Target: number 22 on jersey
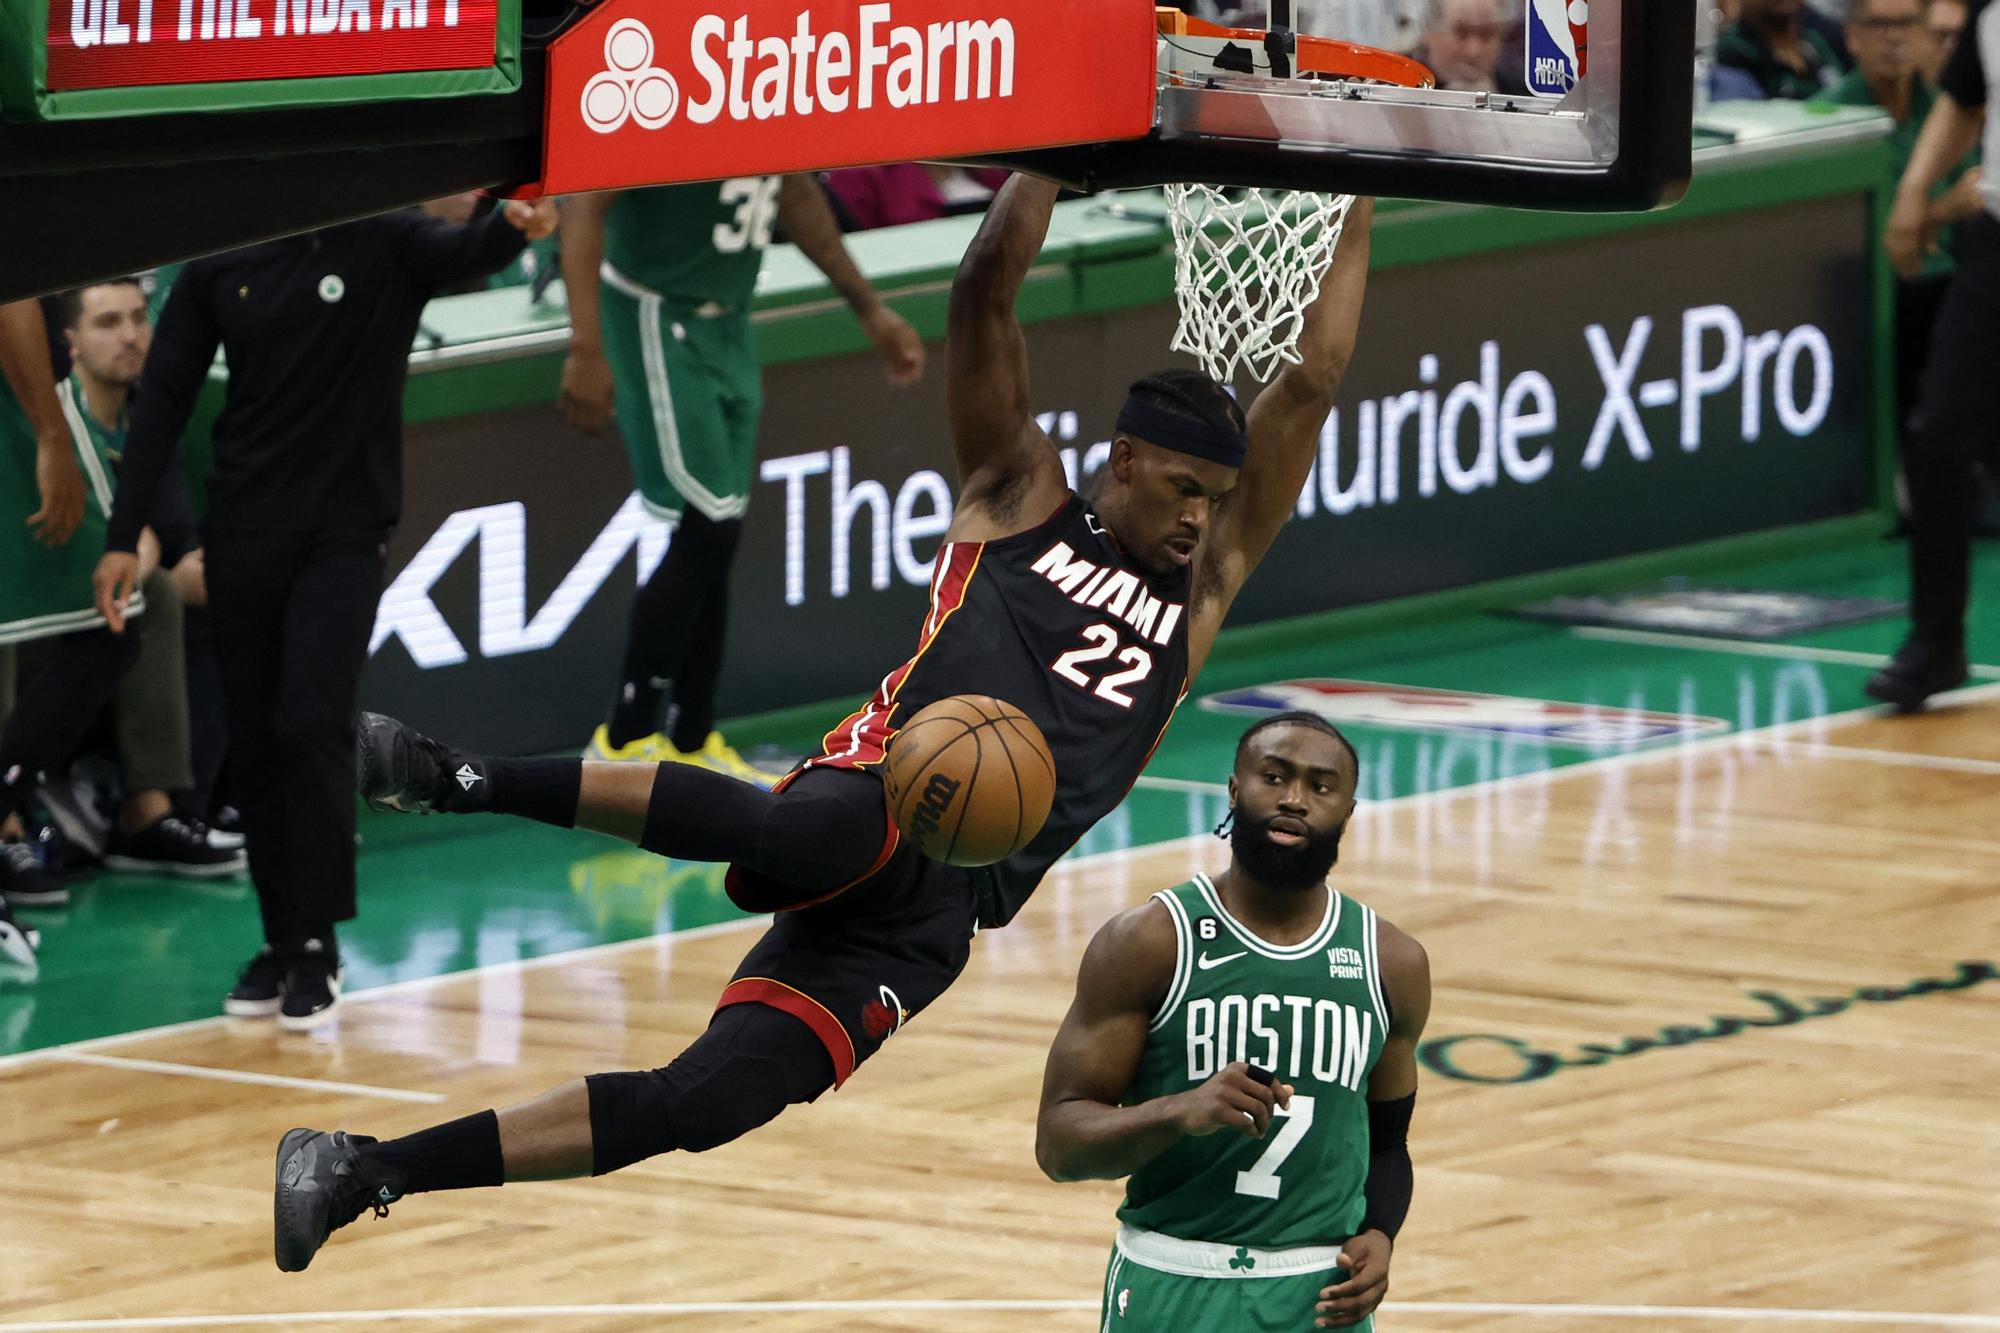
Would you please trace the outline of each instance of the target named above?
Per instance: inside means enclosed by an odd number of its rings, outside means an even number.
[[[1086,627],[1082,634],[1088,645],[1063,653],[1050,667],[1058,675],[1108,701],[1128,709],[1135,705],[1132,696],[1124,691],[1144,680],[1152,671],[1153,659],[1147,649],[1134,645],[1117,651],[1119,635],[1111,625],[1101,623]],[[1093,681],[1094,672],[1088,673],[1083,669],[1113,656],[1125,669],[1099,676]]]

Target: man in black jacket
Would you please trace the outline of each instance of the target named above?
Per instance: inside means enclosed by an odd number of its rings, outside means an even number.
[[[1921,386],[1906,466],[1910,507],[1911,633],[1892,660],[1865,683],[1866,693],[1905,712],[1919,711],[1930,696],[1958,687],[1969,679],[1966,626],[1978,490],[1975,469],[2000,463],[2000,431],[1995,428],[1994,367],[2000,364],[2000,178],[1991,173],[2000,158],[2000,119],[1990,114],[1990,101],[2000,83],[2000,3],[1972,0],[1967,26],[1943,71],[1938,97],[1903,171],[1883,240],[1884,251],[1900,277],[1913,278],[1936,248],[1942,217],[1931,207],[1932,191],[1977,143],[1989,169],[1979,185],[1984,207],[1956,229],[1956,270],[1937,318]]]
[[[472,224],[445,224],[413,208],[193,261],[182,270],[162,312],[136,401],[116,503],[95,584],[99,608],[116,631],[137,569],[135,542],[220,344],[229,368],[225,405],[213,429],[213,463],[204,531],[209,597],[253,880],[258,890],[265,945],[245,967],[223,1006],[236,1015],[270,1015],[294,1031],[316,1027],[335,1014],[341,979],[333,924],[355,915],[353,770],[355,697],[382,585],[387,542],[401,508],[401,404],[409,352],[425,302],[445,288],[502,267],[555,225],[553,206],[508,203]]]

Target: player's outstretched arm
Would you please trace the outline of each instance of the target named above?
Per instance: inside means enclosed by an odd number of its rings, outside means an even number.
[[[1393,1242],[1408,1212],[1414,1175],[1406,1140],[1417,1088],[1416,1048],[1429,1016],[1431,997],[1428,959],[1420,943],[1384,920],[1379,923],[1378,949],[1385,995],[1391,1008],[1391,1027],[1367,1088],[1371,1155],[1364,1189],[1367,1208],[1356,1234],[1342,1246],[1341,1266],[1348,1271],[1345,1281],[1322,1289],[1315,1309],[1316,1327],[1333,1328],[1354,1326],[1374,1312],[1387,1294]]]
[[[1036,1161],[1056,1181],[1123,1178],[1153,1160],[1185,1135],[1203,1135],[1225,1129],[1261,1138],[1275,1105],[1285,1102],[1290,1088],[1261,1084],[1242,1063],[1230,1065],[1194,1090],[1129,1106],[1119,1105],[1137,1072],[1150,1023],[1171,982],[1179,943],[1166,908],[1152,901],[1113,918],[1097,934],[1085,954],[1073,1003],[1053,1044],[1047,1065],[1037,1129]]]
[[[912,326],[885,303],[861,271],[846,248],[835,217],[820,184],[809,175],[788,175],[782,179],[778,200],[779,218],[791,242],[823,273],[844,298],[883,359],[885,375],[891,385],[903,388],[920,380],[927,357],[922,341]]]
[[[1316,457],[1319,433],[1335,401],[1355,347],[1368,271],[1373,200],[1359,199],[1352,205],[1334,258],[1307,310],[1298,348],[1300,362],[1286,366],[1258,396],[1247,414],[1248,453],[1234,488],[1218,507],[1198,572],[1191,628],[1204,654],[1236,594],[1266,553],[1293,509]]]
[[[1052,182],[1017,173],[999,192],[959,266],[950,296],[947,339],[947,392],[951,431],[961,484],[958,518],[954,522],[952,540],[981,540],[1008,534],[1053,512],[1067,492],[1067,480],[1049,439],[1034,422],[1030,404],[1027,345],[1015,312],[1016,298],[1044,243],[1058,189]]]

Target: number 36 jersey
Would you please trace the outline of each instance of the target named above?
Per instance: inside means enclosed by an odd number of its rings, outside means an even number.
[[[946,543],[933,569],[929,606],[915,656],[888,676],[868,703],[827,736],[823,753],[812,765],[867,769],[879,765],[895,732],[925,706],[951,695],[982,694],[1008,701],[1033,719],[1050,746],[1057,780],[1051,812],[1040,833],[1015,857],[972,875],[986,877],[979,918],[984,925],[1004,925],[1016,913],[1054,862],[1128,793],[1156,747],[1188,685],[1187,613],[1190,576],[1185,567],[1168,576],[1151,575],[1130,558],[1087,503],[1072,493],[1050,518],[1027,531],[983,543]]]
[[[1323,922],[1306,941],[1286,947],[1267,943],[1231,917],[1206,876],[1155,895],[1175,921],[1178,950],[1173,979],[1152,1021],[1126,1105],[1196,1088],[1233,1061],[1264,1067],[1294,1089],[1289,1108],[1275,1114],[1262,1140],[1226,1128],[1205,1136],[1184,1138],[1130,1177],[1119,1219],[1132,1226],[1189,1240],[1267,1249],[1339,1244],[1350,1238],[1363,1216],[1370,1145],[1366,1101],[1367,1081],[1382,1051],[1389,1017],[1377,965],[1377,922],[1373,911],[1329,888]]]

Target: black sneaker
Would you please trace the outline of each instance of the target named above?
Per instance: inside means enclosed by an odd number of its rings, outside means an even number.
[[[107,843],[104,864],[108,869],[131,873],[146,873],[205,879],[238,874],[246,869],[247,857],[241,847],[227,851],[212,844],[207,827],[197,820],[170,813],[140,832],[128,835],[114,828]]]
[[[372,1210],[377,1218],[388,1216],[388,1206],[401,1196],[401,1180],[379,1169],[372,1170],[361,1160],[360,1148],[378,1141],[371,1137],[296,1128],[283,1135],[277,1151],[274,1202],[274,1257],[281,1272],[302,1272],[332,1232],[355,1220],[362,1212]]]
[[[218,819],[226,817],[231,821],[227,828],[218,823],[208,823],[191,816],[182,816],[203,831],[208,844],[217,850],[234,852],[246,850],[247,839],[241,828],[241,817],[234,807],[225,806],[218,814]]]
[[[1968,661],[1963,646],[1941,646],[1912,634],[1887,664],[1864,684],[1864,691],[1871,697],[1893,705],[1902,713],[1918,712],[1930,696],[1961,686],[1969,680]]]
[[[37,966],[37,952],[40,941],[39,933],[35,929],[19,924],[12,915],[6,897],[0,894],[0,965],[8,965],[33,971]]]
[[[34,846],[22,841],[0,842],[0,894],[17,907],[51,907],[66,904],[70,899],[69,889],[59,875],[48,868]]]
[[[262,1017],[276,1014],[282,1002],[288,961],[267,945],[242,967],[235,985],[225,998],[223,1007],[225,1014],[242,1017]]]
[[[337,1016],[343,973],[336,958],[320,940],[311,940],[289,959],[282,988],[283,993],[278,1012],[279,1026],[287,1031],[311,1031],[331,1021]]]
[[[463,758],[455,760],[446,746],[385,715],[363,712],[358,718],[357,779],[358,791],[372,809],[428,814],[448,807],[453,794],[470,791],[487,780],[482,768]]]

